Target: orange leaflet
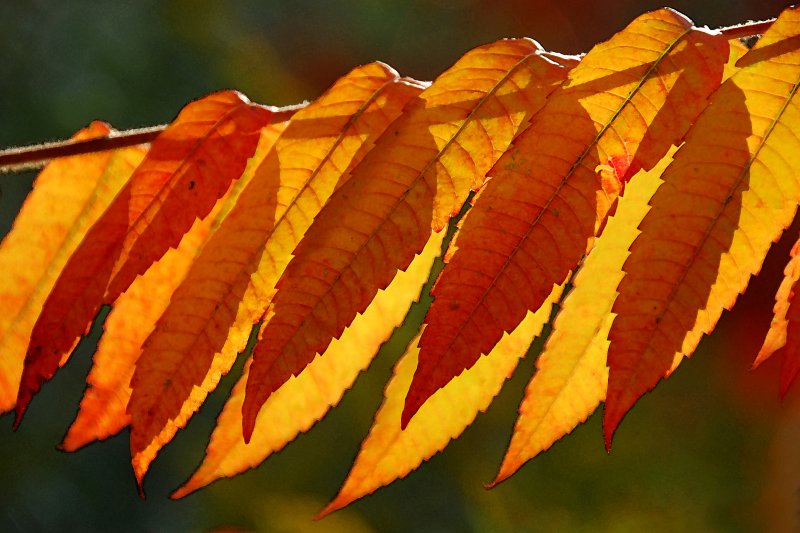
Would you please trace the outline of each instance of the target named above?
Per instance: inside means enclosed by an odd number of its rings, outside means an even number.
[[[306,229],[333,191],[349,179],[351,170],[371,147],[381,133],[401,112],[404,105],[421,91],[419,82],[399,77],[393,69],[381,63],[373,63],[356,69],[333,85],[324,95],[294,116],[283,133],[255,171],[255,175],[219,229],[209,241],[172,297],[171,302],[146,342],[132,381],[133,392],[128,408],[131,418],[131,448],[137,478],[141,480],[158,450],[183,426],[234,363],[237,353],[244,349],[251,328],[263,315],[274,291],[274,285]]]
[[[295,251],[294,257],[280,281],[272,310],[261,332],[263,340],[257,346],[248,384],[243,421],[246,438],[252,429],[259,409],[269,395],[291,376],[299,373],[318,353],[324,352],[332,338],[337,338],[357,314],[366,308],[379,288],[387,287],[398,269],[404,269],[427,242],[432,230],[440,231],[451,216],[459,211],[470,189],[481,185],[485,174],[525,123],[543,104],[546,97],[564,77],[564,68],[541,55],[537,44],[529,40],[507,40],[480,47],[466,54],[416,99],[378,141],[375,147],[355,170],[352,179],[333,196]]]
[[[222,477],[230,477],[256,466],[290,442],[300,433],[308,430],[327,413],[330,408],[336,405],[361,371],[369,365],[380,346],[402,322],[412,301],[416,301],[423,285],[428,278],[434,260],[440,253],[444,232],[433,234],[422,253],[414,260],[406,271],[399,273],[385,291],[380,291],[365,312],[357,317],[338,340],[334,340],[323,355],[318,355],[296,378],[288,381],[270,397],[259,414],[251,441],[245,445],[241,430],[241,412],[250,360],[243,375],[234,388],[219,418],[202,463],[186,484],[172,494],[171,498],[180,498]]]
[[[661,183],[660,176],[671,160],[671,154],[663,158],[651,171],[638,173],[626,187],[603,231],[572,280],[572,289],[565,298],[554,321],[553,330],[536,362],[536,372],[527,386],[511,441],[492,487],[511,476],[526,462],[548,448],[588,418],[605,398],[608,381],[606,358],[608,347],[607,337],[613,317],[611,309],[622,274],[622,266],[628,255],[628,249],[638,233],[637,227],[649,209],[649,200]]]
[[[729,40],[730,50],[728,61],[724,67],[723,80],[727,80],[739,69],[736,64],[740,58],[746,54],[749,48],[743,44],[739,39]],[[678,367],[685,356],[680,352],[676,352],[674,356],[672,365],[669,371],[665,374],[665,378],[670,376]],[[605,331],[607,336],[608,330]],[[698,328],[696,324],[695,330]]]
[[[260,130],[270,121],[272,114],[269,109],[251,103],[242,95],[234,91],[222,91],[188,104],[158,138],[127,184],[89,231],[62,271],[34,327],[27,353],[17,401],[15,426],[19,424],[30,400],[45,381],[51,378],[62,358],[66,359],[81,335],[85,333],[102,303],[113,303],[134,279],[171,247],[175,247],[197,218],[205,216],[243,170],[257,143]]]
[[[67,261],[93,223],[97,220],[129,177],[146,152],[142,146],[62,158],[49,163],[37,177],[33,188],[15,220],[12,228],[0,246],[0,271],[3,277],[0,283],[0,413],[11,410],[16,399],[29,337],[46,297]],[[109,126],[100,122],[95,122],[76,134],[72,139],[85,139],[109,135],[112,131]]]
[[[144,275],[136,278],[127,291],[118,298],[104,324],[104,331],[93,358],[93,365],[87,380],[87,387],[77,416],[60,446],[62,450],[73,451],[95,440],[102,440],[117,433],[131,422],[126,410],[131,393],[129,384],[134,372],[135,364],[141,353],[143,342],[153,330],[156,322],[166,308],[174,291],[183,279],[210,232],[216,229],[229,211],[243,188],[251,179],[257,166],[264,158],[285,126],[286,122],[269,125],[262,130],[258,147],[246,170],[205,219],[196,222],[182,240],[178,248],[169,250],[162,258],[151,266]]]
[[[662,177],[664,182],[651,201],[652,208],[640,226],[642,233],[633,244],[613,310],[617,315],[609,335],[609,386],[604,418],[606,446],[610,447],[612,435],[626,412],[670,370],[675,352],[691,355],[703,334],[711,332],[724,309],[730,309],[747,286],[750,276],[758,272],[769,248],[793,218],[800,196],[800,159],[800,142],[793,131],[800,118],[796,95],[800,79],[800,52],[794,44],[800,35],[800,11],[794,8],[786,9],[770,29],[736,65],[741,68],[716,91]]]
[[[694,118],[704,108],[707,96],[719,85],[729,46],[723,37],[692,28],[690,20],[671,10],[664,9],[640,16],[607,42],[595,46],[570,73],[568,81],[555,93],[489,173],[492,178],[476,198],[444,260],[449,261],[431,293],[435,298],[426,318],[427,327],[421,338],[419,364],[407,399],[403,419],[404,426],[430,394],[489,352],[504,332],[513,330],[529,310],[537,309],[550,292],[580,260],[627,180],[640,168],[651,169],[673,144],[678,144]]]
[[[488,356],[453,380],[435,394],[405,429],[401,431],[399,422],[404,401],[416,366],[418,353],[417,337],[395,367],[394,375],[387,386],[384,401],[376,415],[370,433],[363,443],[353,466],[338,494],[331,503],[316,516],[321,518],[382,487],[407,475],[423,462],[442,450],[471,424],[479,412],[486,410],[505,382],[513,373],[520,358],[525,355],[533,339],[540,334],[543,327],[550,319],[552,305],[559,300],[564,285],[555,287],[540,309],[527,315],[523,322],[510,334],[506,334]]]

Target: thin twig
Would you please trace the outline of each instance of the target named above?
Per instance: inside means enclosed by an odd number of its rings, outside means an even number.
[[[166,125],[115,132],[107,136],[85,140],[69,140],[12,148],[0,151],[0,174],[38,168],[51,159],[119,148],[151,142],[165,129]],[[753,21],[737,25],[717,28],[726,38],[731,39],[748,37],[764,33],[776,19]],[[298,110],[307,104],[299,104],[276,109],[273,114],[273,121],[277,122],[289,119]]]
[[[35,169],[40,167],[51,159],[115,149],[153,142],[166,127],[165,125],[121,131],[115,131],[106,136],[80,140],[69,140],[12,148],[0,151],[0,173],[16,172]],[[296,111],[302,108],[307,104],[299,104],[275,109],[272,115],[272,122],[281,122],[290,119]]]
[[[0,171],[5,172],[14,172],[33,169],[51,159],[120,148],[139,144],[150,143],[165,129],[166,125],[161,125],[147,128],[135,129],[118,132],[113,132],[106,136],[79,140],[66,140],[8,149],[0,152]]]

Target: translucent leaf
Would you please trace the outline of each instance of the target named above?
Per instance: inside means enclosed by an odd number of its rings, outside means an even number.
[[[703,334],[711,332],[724,309],[730,309],[753,275],[758,272],[771,245],[792,220],[800,197],[800,159],[800,142],[795,132],[800,116],[796,94],[800,78],[800,52],[794,44],[800,34],[800,11],[789,7],[751,50],[736,63],[741,68],[713,94],[705,111],[696,122],[662,178],[664,182],[651,201],[652,208],[639,227],[642,232],[633,244],[613,310],[617,315],[609,335],[611,343],[608,359],[610,374],[604,422],[607,448],[621,419],[641,395],[653,388],[672,366],[675,352],[691,355]]]
[[[154,141],[146,157],[100,218],[93,225],[60,274],[44,305],[33,330],[27,352],[17,401],[15,425],[19,424],[30,400],[45,381],[51,378],[62,360],[66,359],[81,336],[85,334],[101,305],[113,302],[134,279],[171,247],[175,247],[197,218],[205,216],[243,170],[247,160],[255,150],[261,128],[270,121],[271,111],[251,103],[242,95],[234,91],[222,91],[188,104],[171,124]]]
[[[393,376],[386,388],[385,399],[378,411],[369,434],[362,444],[358,456],[337,496],[317,515],[318,519],[337,510],[385,485],[404,477],[423,462],[444,449],[450,441],[458,437],[474,420],[478,413],[486,410],[505,382],[513,373],[520,358],[526,354],[531,343],[549,320],[552,306],[560,297],[563,286],[558,286],[538,311],[528,314],[526,318],[512,333],[505,335],[489,355],[434,394],[405,429],[401,430],[399,423],[404,400],[416,366],[418,353],[417,342],[419,338],[414,339],[406,353],[396,365]]]
[[[307,431],[336,405],[361,371],[369,365],[380,346],[402,322],[410,305],[417,297],[422,286],[428,278],[433,261],[440,253],[444,232],[433,235],[423,251],[404,272],[399,273],[387,288],[379,292],[364,314],[358,316],[338,340],[333,341],[323,355],[319,355],[295,378],[288,381],[270,397],[259,414],[251,441],[245,445],[241,430],[241,412],[250,360],[244,374],[234,388],[219,418],[202,464],[187,482],[173,494],[172,498],[180,498],[222,477],[230,477],[256,466],[290,442],[301,432]]]
[[[378,290],[387,286],[399,269],[404,269],[429,239],[431,228],[438,232],[461,207],[470,189],[481,185],[487,171],[563,77],[565,69],[541,55],[537,44],[529,40],[507,40],[483,46],[467,53],[415,100],[388,130],[354,172],[353,178],[334,195],[310,228],[281,279],[273,308],[263,327],[250,375],[243,422],[246,437],[251,431],[259,408],[275,389],[306,366],[317,353],[321,353],[370,302]]]
[[[203,244],[227,214],[245,185],[251,180],[255,169],[269,151],[287,123],[271,124],[263,129],[258,147],[245,172],[206,218],[196,222],[183,238],[178,248],[170,250],[145,273],[134,281],[126,292],[119,297],[104,324],[104,331],[93,357],[93,365],[87,379],[87,386],[77,415],[59,448],[68,451],[73,451],[93,441],[108,438],[129,425],[130,421],[126,409],[131,393],[130,382],[144,342],[154,329],[156,322],[168,305],[172,295],[185,276]]]
[[[56,159],[45,167],[35,180],[33,190],[27,198],[15,220],[12,228],[0,246],[0,372],[0,413],[13,409],[16,400],[29,338],[47,297],[68,260],[95,221],[101,216],[116,194],[126,183],[146,152],[143,147],[133,147],[115,151],[108,151]],[[72,139],[87,139],[108,135],[113,131],[105,123],[95,122],[76,134]]]
[[[418,83],[400,78],[394,70],[379,62],[356,69],[340,80],[319,99],[294,115],[283,133],[255,171],[255,175],[224,222],[209,241],[172,297],[171,302],[146,342],[131,383],[133,391],[128,408],[131,418],[131,450],[137,479],[141,480],[158,450],[183,426],[234,363],[237,353],[244,349],[252,325],[260,319],[269,303],[275,282],[290,258],[292,249],[334,189],[347,180],[351,169],[371,147],[375,139],[421,89]]]
[[[427,327],[420,340],[420,362],[405,406],[404,425],[432,393],[490,351],[503,333],[513,330],[529,310],[537,309],[557,283],[575,268],[626,182],[641,168],[651,169],[673,144],[678,144],[695,117],[705,106],[707,97],[719,84],[729,48],[724,37],[692,28],[690,20],[671,10],[664,9],[640,16],[605,43],[597,44],[571,72],[568,81],[548,99],[547,104],[489,173],[492,178],[476,198],[445,258],[449,261],[431,293],[435,298],[426,318]]]
[[[524,463],[547,449],[589,417],[605,398],[608,382],[606,359],[608,348],[607,336],[613,319],[611,308],[617,294],[616,289],[623,275],[622,266],[629,253],[628,249],[638,233],[637,227],[649,208],[649,200],[661,183],[660,176],[672,158],[669,154],[649,172],[641,171],[630,181],[603,231],[571,282],[572,289],[565,298],[554,321],[553,330],[536,362],[536,372],[527,386],[511,441],[499,471],[492,485],[496,485],[516,472]]]

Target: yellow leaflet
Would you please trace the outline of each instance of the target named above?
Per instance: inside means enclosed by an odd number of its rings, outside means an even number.
[[[394,375],[387,386],[384,402],[377,413],[372,427],[339,493],[329,505],[318,514],[320,518],[410,473],[424,461],[445,448],[451,440],[458,437],[472,422],[479,411],[485,411],[506,380],[513,372],[520,358],[525,355],[531,343],[549,320],[552,306],[560,297],[564,285],[555,287],[543,305],[535,313],[531,312],[515,330],[505,335],[489,355],[483,357],[471,368],[465,371],[436,393],[426,402],[404,430],[400,430],[400,419],[405,397],[417,364],[419,335],[411,344],[408,350],[395,367]]]
[[[400,78],[394,70],[382,63],[373,63],[355,69],[335,83],[326,93],[293,116],[286,129],[255,171],[254,176],[223,223],[210,239],[173,295],[169,306],[146,341],[132,380],[132,393],[128,408],[131,418],[131,447],[136,475],[140,480],[165,438],[183,426],[234,363],[236,355],[244,348],[252,325],[258,321],[269,303],[275,281],[289,260],[292,249],[335,188],[348,179],[350,170],[371,147],[375,139],[400,112],[406,102],[421,91],[419,83]]]
[[[240,192],[251,179],[257,166],[271,148],[278,136],[286,126],[286,122],[269,125],[262,130],[258,146],[241,178],[235,182],[228,193],[203,221],[196,221],[192,228],[183,238],[177,249],[171,249],[144,274],[136,279],[125,293],[118,298],[104,325],[104,332],[93,358],[93,366],[86,381],[88,385],[76,417],[60,447],[67,451],[73,451],[95,440],[102,440],[117,433],[130,423],[126,408],[131,392],[129,384],[144,341],[153,330],[156,322],[166,308],[174,291],[183,279],[210,232],[216,229],[235,202]],[[161,434],[161,442],[166,442],[172,437]]]
[[[29,338],[47,296],[67,261],[88,230],[104,211],[141,161],[146,151],[142,146],[57,159],[46,166],[35,180],[34,187],[15,220],[13,227],[0,246],[0,362],[0,413],[8,411],[14,406]],[[106,124],[95,122],[76,134],[72,139],[85,139],[107,135],[112,131]]]
[[[309,366],[295,378],[291,379],[271,396],[259,414],[251,441],[245,445],[241,430],[241,412],[250,360],[245,372],[234,388],[219,418],[202,464],[187,482],[170,497],[180,498],[222,477],[230,477],[258,465],[274,452],[281,449],[301,432],[307,431],[338,402],[360,372],[368,366],[381,344],[387,340],[396,326],[401,324],[411,303],[417,299],[420,289],[427,279],[434,259],[439,255],[444,232],[432,235],[422,254],[416,257],[406,272],[399,272],[387,289],[379,293],[364,313],[358,316],[338,340],[333,341],[325,353],[317,356]]]
[[[671,367],[676,351],[690,356],[704,334],[712,332],[724,309],[730,309],[753,275],[759,271],[770,246],[791,222],[800,199],[800,142],[795,132],[800,120],[797,92],[800,81],[800,51],[795,44],[800,34],[800,10],[788,8],[751,50],[736,62],[740,70],[721,85],[687,135],[686,140],[662,176],[664,182],[651,201],[652,208],[641,223],[641,233],[632,246],[613,309],[617,316],[609,333],[609,384],[604,419],[607,448],[620,421],[641,395],[652,389]]]
[[[608,347],[607,337],[613,317],[611,311],[619,281],[623,278],[622,265],[629,254],[628,249],[638,233],[638,225],[649,209],[648,202],[661,183],[660,176],[671,160],[675,147],[650,172],[638,172],[626,187],[614,215],[609,218],[606,227],[573,279],[573,289],[566,297],[554,322],[553,331],[536,363],[537,371],[527,387],[511,441],[493,485],[502,481],[517,471],[524,463],[545,450],[588,418],[605,398],[608,381],[606,358]]]

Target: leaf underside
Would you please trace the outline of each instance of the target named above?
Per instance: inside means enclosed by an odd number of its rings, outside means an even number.
[[[685,17],[666,9],[642,15],[608,41],[595,46],[570,73],[567,82],[560,87],[489,173],[492,178],[476,199],[446,255],[448,263],[433,290],[434,301],[425,320],[429,326],[421,338],[419,364],[407,398],[403,418],[404,425],[431,394],[491,350],[504,332],[512,331],[529,310],[537,309],[553,288],[578,263],[625,183],[640,168],[651,169],[673,144],[678,144],[696,115],[702,110],[707,96],[719,83],[729,47],[723,37],[694,29]]]
[[[800,196],[800,142],[791,124],[799,124],[800,116],[796,94],[800,78],[800,50],[787,46],[800,33],[800,11],[792,8],[785,10],[758,43],[736,63],[740,69],[715,92],[662,177],[664,182],[650,202],[651,208],[639,227],[640,232],[623,267],[624,274],[613,309],[616,316],[609,335],[609,386],[604,415],[605,446],[610,447],[612,436],[623,416],[641,395],[653,388],[671,368],[675,352],[691,355],[703,334],[712,332],[724,308],[729,310],[746,287],[751,276],[758,273],[769,248],[793,219]]]
[[[291,250],[333,190],[349,177],[350,168],[357,163],[374,140],[399,113],[405,103],[421,91],[419,84],[400,78],[394,70],[379,62],[358,68],[340,80],[322,97],[294,115],[284,130],[254,170],[254,175],[225,219],[198,256],[144,345],[131,384],[133,390],[128,407],[131,418],[131,447],[137,478],[141,480],[156,453],[193,414],[235,362],[236,355],[244,349],[252,326],[259,321],[269,303],[273,285],[290,257]]]
[[[333,197],[308,230],[278,284],[278,289],[255,351],[244,406],[243,427],[247,439],[259,409],[273,391],[293,375],[297,375],[317,353],[321,353],[370,302],[378,290],[387,286],[398,270],[404,270],[428,240],[432,230],[441,231],[448,219],[459,211],[469,191],[481,185],[487,171],[534,112],[542,106],[546,97],[563,78],[566,69],[541,55],[539,45],[529,40],[507,40],[480,47],[466,54],[408,106],[403,115],[392,124],[353,173],[353,177]]]
[[[691,354],[760,269],[768,250],[794,218],[800,196],[800,8],[787,8],[750,50],[665,8],[645,14],[580,58],[546,52],[532,39],[502,40],[470,50],[431,83],[405,78],[380,61],[355,68],[313,102],[280,110],[252,103],[235,91],[221,91],[188,104],[151,144],[54,159],[42,171],[0,249],[0,414],[16,407],[16,426],[39,388],[64,364],[102,305],[111,304],[80,407],[59,448],[72,451],[130,428],[131,463],[139,487],[159,452],[193,416],[245,348],[254,325],[261,323],[258,342],[218,419],[201,464],[173,499],[254,467],[311,428],[337,404],[420,297],[453,217],[464,211],[431,294],[435,298],[415,339],[397,363],[370,431],[339,492],[317,517],[322,517],[410,473],[457,438],[489,406],[555,310],[553,330],[535,364],[507,450],[491,487],[501,482],[587,419],[603,401],[606,448],[628,409]],[[778,352],[783,356],[780,391],[785,394],[800,372],[800,240],[791,252],[775,301],[773,320],[754,367]],[[116,135],[108,125],[96,121],[73,136],[77,140]]]
[[[99,219],[92,226],[61,272],[36,321],[28,345],[16,406],[15,426],[19,424],[30,400],[44,382],[52,377],[60,362],[67,358],[81,336],[85,334],[101,305],[113,303],[134,279],[171,247],[177,246],[181,237],[191,226],[197,217],[204,217],[244,169],[247,160],[254,152],[261,128],[269,122],[271,113],[268,109],[251,103],[237,91],[222,91],[188,104],[152,145],[145,158]]]

